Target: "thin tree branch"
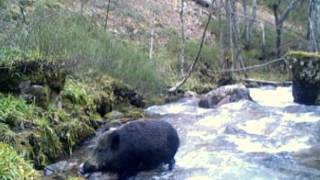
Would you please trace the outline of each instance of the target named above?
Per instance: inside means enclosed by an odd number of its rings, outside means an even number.
[[[109,17],[110,8],[111,0],[108,0],[107,12],[106,15],[105,20],[105,24],[104,29],[107,30],[107,28]]]
[[[170,92],[174,92],[184,84],[188,79],[193,71],[195,66],[200,58],[200,57],[205,40],[207,30],[212,18],[212,11],[211,11],[208,17],[208,19],[204,30],[203,33],[201,40],[200,46],[198,50],[197,55],[193,62],[190,66],[187,73],[182,80],[176,83],[176,85],[168,90]],[[215,0],[212,0],[212,5],[214,1]]]
[[[287,8],[284,12],[279,18],[279,21],[278,21],[281,25],[285,20],[285,18],[286,20],[291,10],[296,7],[297,3],[301,0],[292,0]]]

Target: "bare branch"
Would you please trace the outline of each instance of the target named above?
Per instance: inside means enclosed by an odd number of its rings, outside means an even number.
[[[200,58],[200,57],[205,40],[206,34],[210,23],[212,18],[212,11],[210,11],[206,25],[204,29],[203,34],[201,40],[200,46],[198,50],[197,55],[193,62],[190,66],[187,73],[182,80],[176,83],[176,85],[168,90],[170,92],[174,92],[184,84],[188,79],[193,71],[195,66]],[[212,5],[214,1],[215,0],[212,0]]]
[[[282,14],[279,18],[279,23],[282,24],[287,18],[291,10],[295,8],[300,0],[292,0],[286,10]]]

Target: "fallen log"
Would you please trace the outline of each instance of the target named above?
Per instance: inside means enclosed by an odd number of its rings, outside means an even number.
[[[252,79],[248,78],[250,79],[245,79],[243,80],[244,82],[247,87],[253,87],[270,86],[276,87],[283,86],[291,86],[292,84],[292,82],[290,81],[286,81],[280,82],[274,81],[260,80]]]

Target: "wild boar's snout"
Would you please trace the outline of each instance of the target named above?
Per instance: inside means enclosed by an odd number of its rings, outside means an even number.
[[[79,170],[80,174],[84,175],[88,173],[90,173],[96,171],[96,167],[93,165],[88,162],[90,161],[86,161],[80,165]]]

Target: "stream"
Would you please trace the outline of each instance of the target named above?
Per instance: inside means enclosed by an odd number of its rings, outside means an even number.
[[[176,165],[173,171],[167,171],[166,166],[153,171],[140,173],[135,179],[140,180],[150,179],[153,180],[210,180],[219,179],[227,180],[242,179],[246,180],[251,179],[267,180],[274,179],[320,179],[320,106],[307,106],[295,104],[291,95],[291,88],[287,87],[271,88],[273,87],[251,88],[250,93],[255,102],[245,100],[234,103],[227,104],[215,109],[205,109],[197,107],[199,99],[195,98],[190,98],[182,99],[178,102],[157,106],[153,106],[146,109],[147,114],[152,118],[167,121],[177,129],[181,143],[178,152],[175,157],[176,161]],[[103,179],[101,178],[89,178],[92,179]]]

